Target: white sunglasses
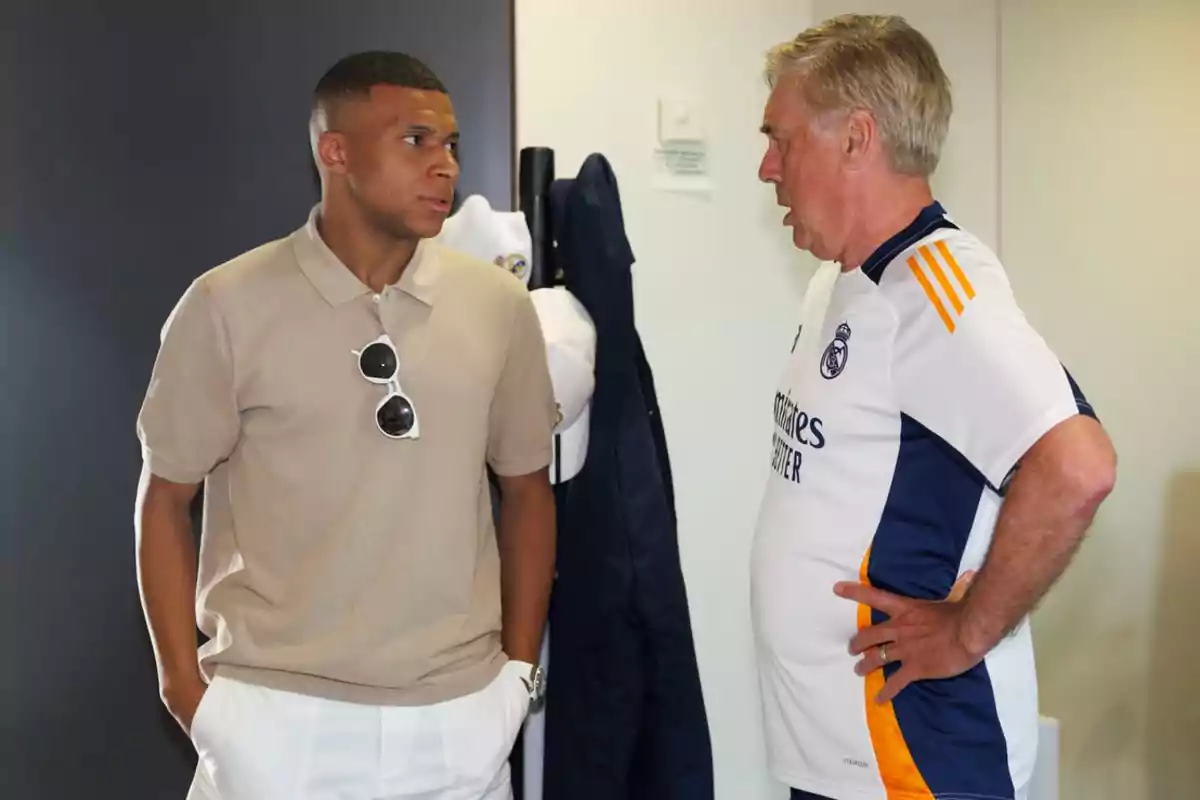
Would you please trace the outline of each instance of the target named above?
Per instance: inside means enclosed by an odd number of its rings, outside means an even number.
[[[414,405],[409,397],[405,394],[398,381],[398,358],[396,349],[388,334],[384,333],[361,350],[351,352],[356,356],[360,374],[369,382],[387,387],[387,393],[376,407],[375,416],[376,425],[382,434],[393,439],[419,439],[419,424]]]

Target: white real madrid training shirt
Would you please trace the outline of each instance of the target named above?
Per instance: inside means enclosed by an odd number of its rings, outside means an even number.
[[[961,573],[982,566],[1008,479],[1022,455],[1048,430],[1071,416],[1092,411],[1059,361],[1020,312],[1001,264],[978,239],[956,228],[935,202],[856,270],[837,273],[816,329],[802,330],[774,398],[775,429],[769,483],[762,503],[752,558],[752,598],[770,766],[775,778],[793,787],[842,800],[909,800],[928,799],[1012,800],[1024,796],[1036,753],[1037,691],[1031,637],[1026,621],[971,671],[953,679],[913,683],[888,705],[873,702],[896,663],[862,679],[847,646],[858,629],[886,619],[881,613],[833,595],[836,582],[855,579],[906,597],[943,600]]]

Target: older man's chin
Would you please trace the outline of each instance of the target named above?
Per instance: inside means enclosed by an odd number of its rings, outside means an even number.
[[[806,252],[810,252],[813,245],[812,241],[803,227],[791,221],[789,216],[787,223],[792,230],[792,237],[794,246],[798,249]]]

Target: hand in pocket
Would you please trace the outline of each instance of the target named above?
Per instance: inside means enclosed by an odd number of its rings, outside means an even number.
[[[522,671],[513,668],[514,685],[513,690],[516,694],[517,708],[518,706],[520,721],[523,723],[530,709],[531,703],[530,689]]]
[[[198,674],[184,678],[164,681],[161,693],[162,700],[170,713],[185,733],[190,737],[194,717],[208,688],[208,686]]]

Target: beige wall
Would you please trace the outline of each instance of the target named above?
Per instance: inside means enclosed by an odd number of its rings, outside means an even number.
[[[1062,719],[1063,798],[1094,800],[1179,800],[1200,795],[1200,583],[1193,578],[1200,560],[1200,330],[1196,285],[1200,272],[1200,150],[1200,1],[1082,2],[1063,0],[1002,0],[1001,107],[1001,242],[1004,259],[1023,305],[1089,394],[1115,441],[1120,457],[1119,482],[1073,567],[1035,617],[1044,710]]]
[[[1200,135],[1200,0],[812,0],[609,0],[517,0],[517,119],[519,144],[555,147],[561,174],[572,174],[586,154],[600,150],[615,164],[634,251],[638,320],[656,376],[676,470],[682,553],[713,735],[719,799],[754,800],[786,796],[766,779],[746,601],[746,556],[762,480],[770,420],[761,411],[778,375],[780,344],[794,333],[796,305],[813,262],[791,249],[770,194],[753,177],[763,144],[757,130],[765,90],[759,77],[762,50],[815,20],[846,11],[901,12],[932,39],[955,85],[956,112],[935,189],[959,221],[1001,251],[1024,308],[1089,393],[1116,441],[1121,458],[1119,484],[1074,566],[1035,616],[1043,710],[1062,719],[1062,800],[1186,800],[1200,787],[1200,585],[1193,579],[1200,556],[1200,319],[1194,286],[1200,279],[1200,170],[1193,141]],[[692,97],[707,117],[712,173],[708,193],[665,192],[653,181],[657,99]],[[721,388],[719,435],[704,389]]]

